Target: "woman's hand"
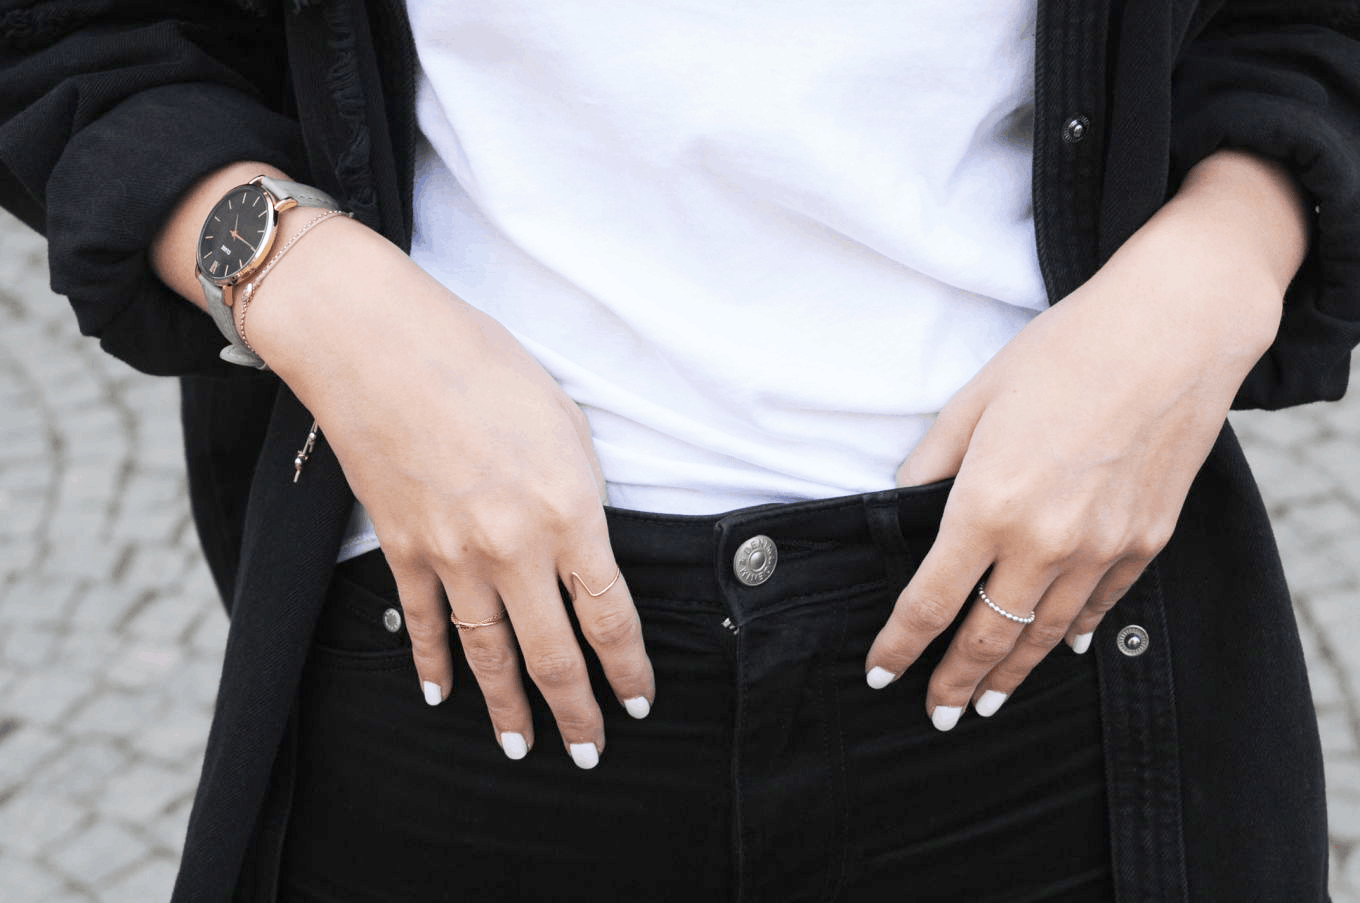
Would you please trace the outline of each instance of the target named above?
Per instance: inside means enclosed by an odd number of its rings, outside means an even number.
[[[602,504],[604,486],[584,414],[504,327],[452,295],[387,240],[352,220],[337,218],[321,224],[289,250],[249,305],[248,334],[257,351],[314,414],[373,524],[395,576],[421,686],[410,688],[434,706],[455,691],[449,637],[451,616],[465,622],[491,621],[505,607],[509,619],[457,633],[488,707],[496,739],[510,758],[521,758],[533,743],[533,723],[521,675],[521,660],[552,710],[569,755],[582,768],[594,767],[605,745],[602,716],[558,584],[567,585],[577,619],[619,700],[633,717],[645,717],[654,699],[653,669],[644,648],[638,616],[611,552]],[[203,304],[192,270],[194,239],[207,210],[225,191],[260,172],[283,175],[262,165],[239,164],[217,173],[187,196],[152,250],[159,274],[171,287]],[[298,208],[282,214],[280,245],[316,212]]]
[[[957,475],[936,540],[867,655],[869,685],[881,688],[910,666],[970,599],[974,602],[930,681],[925,707],[937,729],[950,730],[971,698],[979,714],[992,715],[1041,660],[1064,638],[1080,653],[1089,648],[1091,633],[1171,536],[1189,487],[1217,437],[1239,385],[1275,335],[1285,288],[1303,258],[1307,227],[1297,190],[1281,169],[1243,154],[1221,152],[1196,167],[1177,196],[1124,245],[1088,283],[1033,321],[946,406],[935,424],[899,471],[899,485],[925,483]],[[1002,616],[977,600],[976,588],[989,568],[985,592],[995,604],[1019,616],[1036,615],[1028,627]]]

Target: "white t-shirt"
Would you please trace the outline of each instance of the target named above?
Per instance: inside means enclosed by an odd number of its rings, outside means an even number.
[[[756,504],[889,489],[899,466],[948,399],[1047,303],[1035,246],[1031,200],[1035,0],[745,0],[651,0],[631,4],[595,0],[407,0],[419,61],[414,260],[457,295],[501,321],[588,414],[613,506],[672,513],[708,513]],[[377,547],[360,510],[342,556]]]

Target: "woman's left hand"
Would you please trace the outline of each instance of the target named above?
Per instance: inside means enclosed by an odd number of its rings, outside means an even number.
[[[1078,290],[1036,318],[954,397],[898,473],[899,486],[956,477],[937,538],[865,659],[868,684],[880,688],[904,672],[971,600],[972,605],[930,681],[925,707],[937,729],[951,730],[971,699],[980,715],[992,715],[1044,657],[1063,639],[1084,653],[1095,628],[1170,538],[1192,481],[1220,432],[1235,393],[1279,327],[1282,297],[1306,249],[1306,223],[1298,191],[1281,169],[1243,153],[1220,152],[1193,169],[1179,193]],[[1027,626],[1000,615],[979,601],[976,589],[987,570],[986,593],[996,605],[1019,616],[1036,615]]]

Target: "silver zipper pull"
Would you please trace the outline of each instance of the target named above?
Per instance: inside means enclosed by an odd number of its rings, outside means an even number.
[[[319,432],[318,422],[314,419],[302,448],[298,451],[294,461],[295,471],[292,482],[295,484],[299,482],[303,469],[315,447]]]

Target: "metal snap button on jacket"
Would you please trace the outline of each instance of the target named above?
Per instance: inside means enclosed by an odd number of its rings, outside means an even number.
[[[755,535],[741,544],[734,555],[733,566],[737,579],[746,586],[757,586],[767,581],[774,572],[777,561],[777,550],[773,541],[765,535]]]
[[[388,632],[394,633],[401,629],[402,621],[402,614],[395,608],[388,607],[383,613],[383,625]]]
[[[1116,645],[1120,652],[1126,656],[1133,657],[1139,656],[1146,652],[1149,644],[1149,634],[1144,628],[1138,625],[1129,625],[1119,632],[1116,639]]]
[[[1071,144],[1079,143],[1084,140],[1089,130],[1090,122],[1086,116],[1078,115],[1068,120],[1064,126],[1062,136],[1064,141]]]

